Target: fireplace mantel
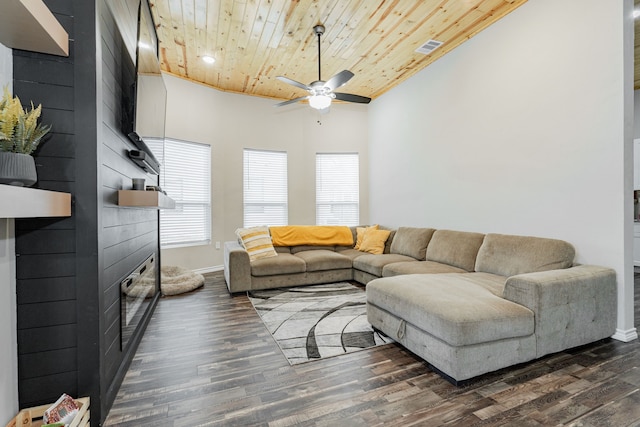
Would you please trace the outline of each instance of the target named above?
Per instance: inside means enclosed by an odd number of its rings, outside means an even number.
[[[51,54],[61,56],[69,56],[69,41],[68,34],[53,14],[41,0],[2,0],[2,14],[0,14],[0,43],[11,48]]]
[[[67,217],[71,216],[71,195],[67,193],[1,184],[0,185],[0,218],[21,218],[44,217]]]

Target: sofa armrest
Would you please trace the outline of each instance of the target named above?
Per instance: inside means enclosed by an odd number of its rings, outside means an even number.
[[[224,242],[224,274],[228,289],[230,293],[246,291],[251,289],[251,269],[249,256],[246,250],[236,241]]]
[[[535,331],[537,346],[537,357],[593,342],[610,336],[615,333],[617,306],[616,273],[613,269],[590,265],[582,265],[564,269],[554,270],[516,275],[507,279],[503,294],[504,298],[527,307],[535,313]]]

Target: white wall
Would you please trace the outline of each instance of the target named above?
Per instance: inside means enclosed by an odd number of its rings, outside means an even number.
[[[15,259],[14,219],[0,219],[0,344],[0,395],[0,425],[6,425],[18,411],[17,348]],[[0,89],[4,89],[7,84],[12,91],[12,50],[0,44]]]
[[[370,221],[393,226],[414,225],[463,230],[533,235],[564,239],[576,246],[578,262],[606,265],[617,270],[619,287],[618,336],[636,338],[633,322],[633,284],[631,255],[632,221],[631,185],[632,177],[631,155],[633,124],[631,1],[615,2],[608,0],[532,0],[404,83],[374,101],[370,107]]]
[[[302,104],[279,108],[272,106],[278,101],[223,92],[165,74],[167,90],[167,112],[166,137],[209,144],[212,148],[212,245],[162,250],[162,265],[178,265],[192,269],[206,269],[223,265],[223,249],[216,250],[215,243],[236,239],[234,231],[243,225],[242,172],[243,148],[279,150],[288,152],[289,224],[315,224],[315,152],[360,152],[360,219],[362,223],[368,223],[367,106],[351,104],[333,105],[329,114],[322,115]]]
[[[640,90],[634,90],[634,127],[633,138],[636,139],[640,138]]]

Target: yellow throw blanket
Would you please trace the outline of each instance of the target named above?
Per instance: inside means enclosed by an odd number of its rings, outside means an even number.
[[[331,246],[335,245],[342,246],[353,246],[353,236],[349,227],[345,226],[273,226],[269,228],[272,240],[274,246],[296,246],[300,245],[321,246]]]

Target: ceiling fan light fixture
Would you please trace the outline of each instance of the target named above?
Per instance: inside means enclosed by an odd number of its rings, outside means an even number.
[[[329,107],[331,103],[332,98],[330,96],[326,95],[314,95],[309,98],[309,105],[313,108],[318,110],[322,110]]]
[[[303,100],[307,100],[311,107],[324,113],[328,112],[332,99],[337,99],[341,101],[360,103],[369,103],[372,99],[352,94],[334,92],[334,90],[346,84],[354,75],[350,70],[344,70],[336,74],[327,81],[323,81],[321,77],[321,36],[325,31],[325,27],[320,24],[313,27],[314,33],[318,39],[318,80],[307,85],[283,76],[277,76],[276,78],[283,82],[307,91],[309,95],[278,103],[276,106],[283,106]]]

